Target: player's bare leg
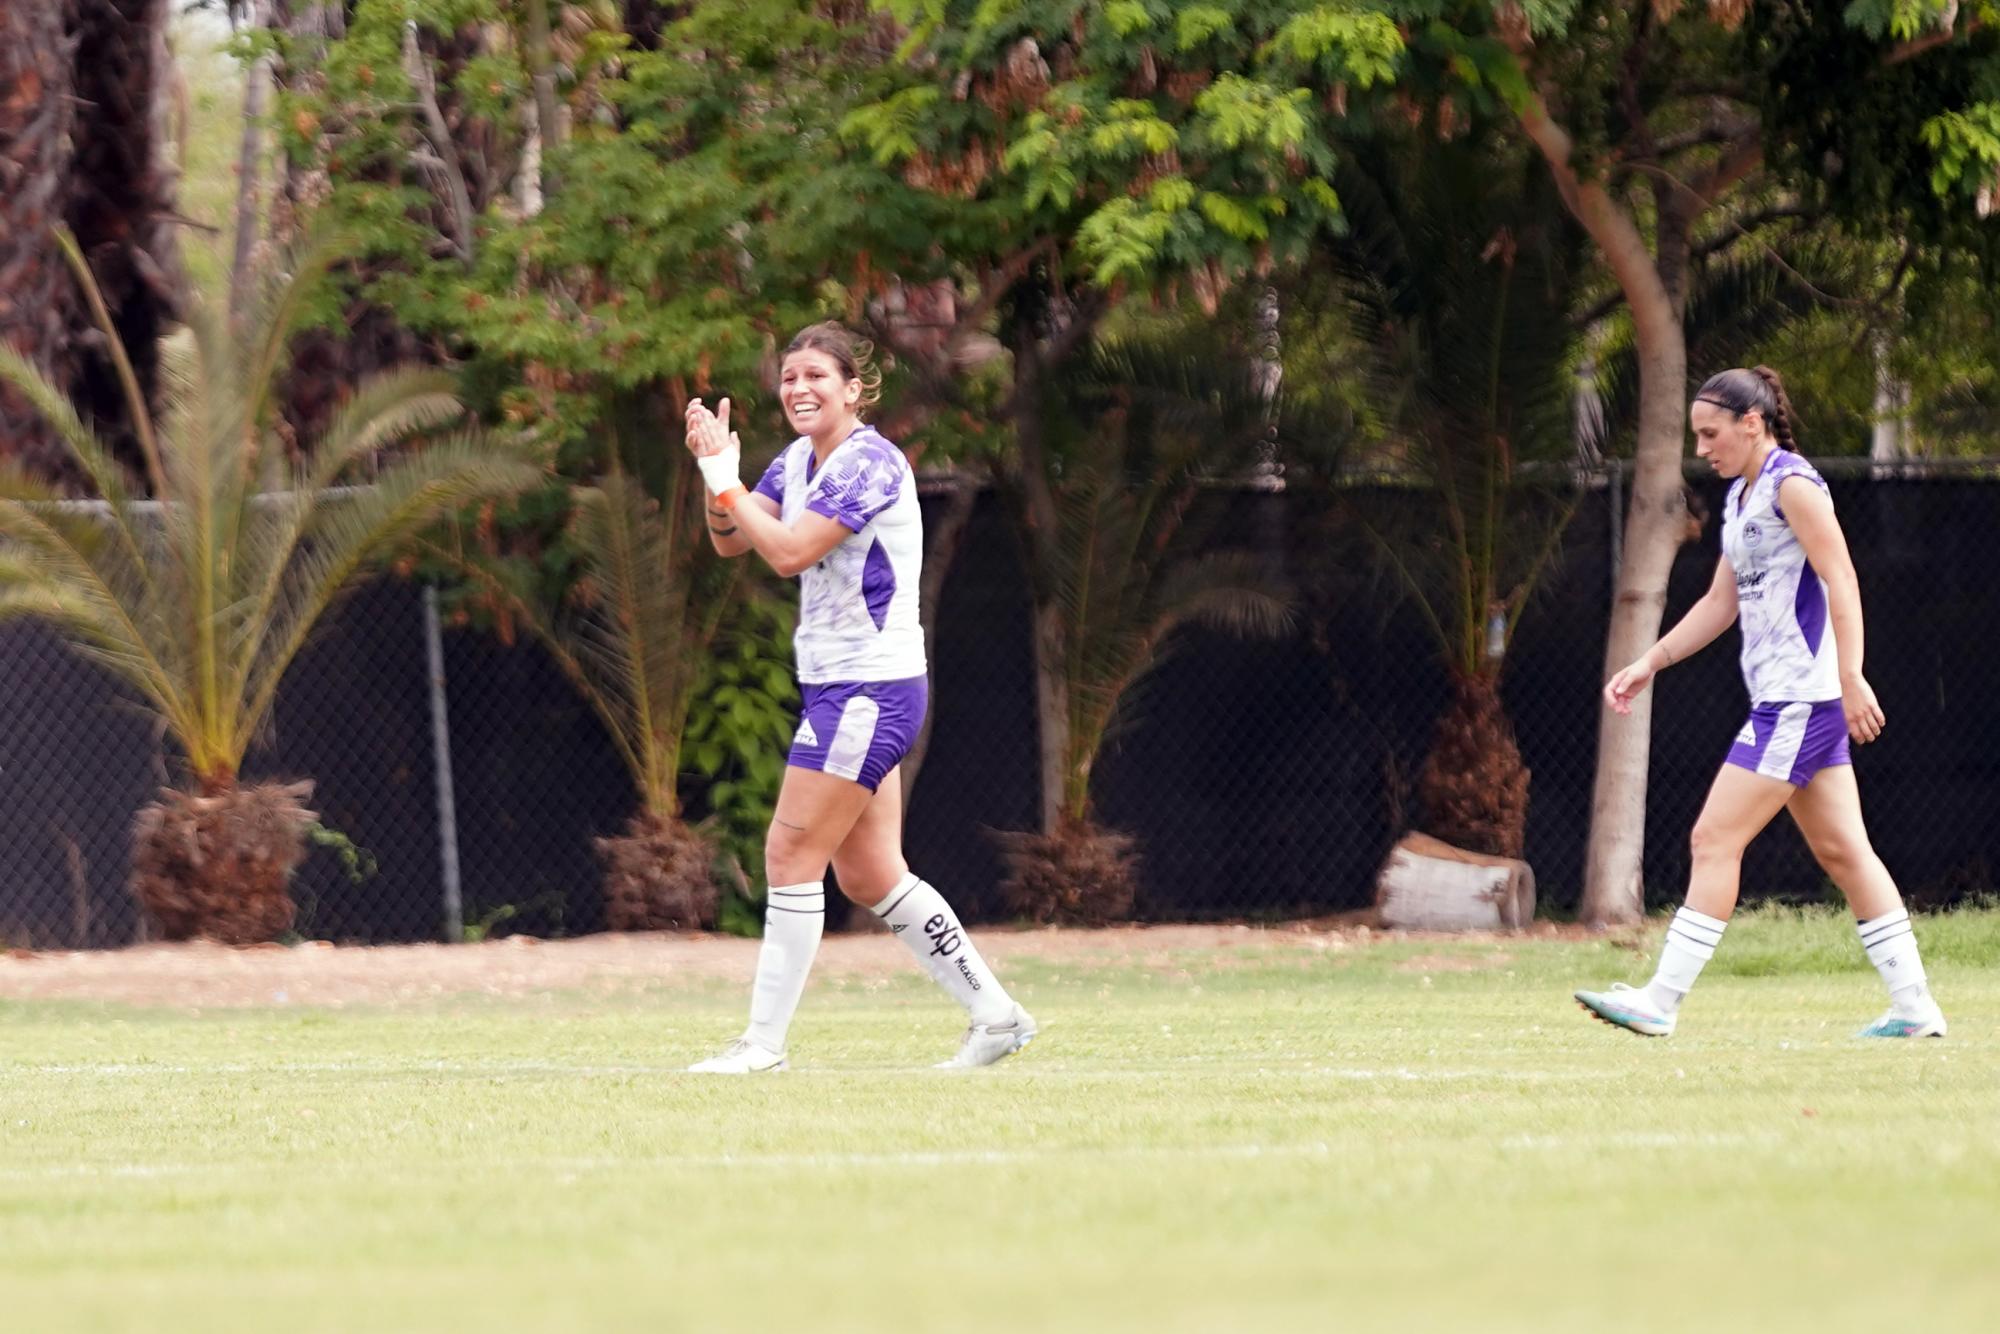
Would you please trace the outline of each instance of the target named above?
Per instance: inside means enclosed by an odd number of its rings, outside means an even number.
[[[1607,991],[1580,991],[1574,994],[1582,1007],[1606,1022],[1645,1036],[1669,1036],[1675,1028],[1679,1007],[1718,944],[1738,898],[1742,853],[1797,790],[1790,783],[1726,763],[1720,769],[1690,837],[1691,867],[1688,898],[1670,925],[1654,977],[1641,988],[1617,984]]]
[[[758,955],[749,1027],[719,1055],[689,1067],[696,1073],[745,1074],[783,1070],[787,1062],[787,1035],[824,930],[824,875],[835,849],[845,840],[873,794],[859,784],[821,772],[788,766],[766,842],[767,895],[765,933]]]

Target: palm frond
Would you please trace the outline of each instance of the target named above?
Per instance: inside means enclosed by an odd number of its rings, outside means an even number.
[[[108,519],[133,561],[143,570],[145,563],[138,535],[132,526],[126,504],[130,496],[124,471],[102,440],[78,416],[72,404],[33,365],[8,344],[0,340],[0,379],[12,385],[64,442],[96,492],[109,506]],[[22,499],[57,499],[52,488],[34,484],[10,462],[4,493]],[[27,494],[32,485],[39,495]]]
[[[403,366],[364,378],[354,393],[334,414],[316,442],[306,489],[317,492],[332,487],[353,466],[375,452],[459,419],[465,412],[454,377],[445,371]]]
[[[272,616],[301,540],[312,527],[326,494],[348,468],[374,450],[398,444],[462,416],[464,410],[449,376],[437,371],[409,367],[371,375],[337,413],[315,445],[309,467],[297,472],[286,470],[288,485],[281,492],[245,493],[240,504],[258,511],[239,522],[236,537],[241,553],[234,566],[244,609],[240,624],[249,635],[259,634]],[[239,664],[236,687],[242,690],[252,657],[245,654]]]
[[[634,757],[634,776],[651,805],[667,798],[675,778],[668,768],[684,719],[685,686],[694,666],[687,644],[688,580],[669,575],[676,562],[656,505],[635,480],[615,469],[595,488],[579,490],[571,540],[592,578],[595,605],[572,618],[569,639],[600,693],[618,706],[610,722]]]
[[[268,420],[286,363],[290,342],[320,285],[348,248],[341,233],[322,229],[309,234],[292,257],[289,276],[261,292],[254,303],[240,376],[240,388],[249,422],[260,424]]]
[[[477,434],[465,434],[442,441],[390,467],[371,487],[350,493],[338,504],[323,507],[285,575],[284,589],[266,626],[259,626],[249,667],[243,674],[243,701],[230,734],[230,745],[246,748],[269,709],[280,679],[321,617],[358,574],[435,519],[479,500],[526,491],[544,476],[534,463],[506,454]]]
[[[1277,638],[1289,632],[1294,624],[1289,588],[1267,561],[1249,553],[1219,551],[1178,566],[1157,592],[1150,637],[1156,642],[1184,625],[1199,624],[1239,638]]]
[[[156,491],[160,488],[163,474],[161,455],[151,419],[151,407],[141,390],[127,351],[112,318],[94,274],[74,237],[65,226],[53,228],[54,239],[75,276],[91,310],[94,323],[105,339],[127,401],[135,435],[138,440]]]
[[[12,548],[12,556],[31,565],[39,585],[61,590],[60,598],[76,625],[91,627],[91,639],[110,655],[105,661],[150,698],[164,701],[175,694],[171,673],[165,670],[134,612],[145,604],[136,573],[122,573],[104,538],[104,527],[89,513],[13,500],[0,500],[0,543]]]

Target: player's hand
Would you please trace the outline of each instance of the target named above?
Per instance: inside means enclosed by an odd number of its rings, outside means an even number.
[[[686,412],[686,444],[691,453],[698,458],[721,453],[728,445],[732,438],[729,428],[730,400],[726,397],[720,400],[717,411],[711,411],[699,397],[690,400]]]
[[[1651,652],[1614,674],[1606,684],[1603,692],[1606,703],[1619,715],[1630,715],[1632,701],[1647,688],[1656,672],[1650,663]]]
[[[697,398],[690,401],[687,412],[687,443],[710,493],[718,498],[730,491],[740,489],[740,438],[728,428],[729,399],[722,399],[717,412],[712,412]]]
[[[1885,724],[1885,715],[1871,686],[1862,678],[1857,676],[1844,685],[1842,697],[1843,710],[1849,734],[1853,742],[1865,744],[1878,738]]]

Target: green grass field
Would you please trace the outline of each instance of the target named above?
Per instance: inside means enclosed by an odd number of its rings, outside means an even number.
[[[1767,915],[1739,923],[1671,1041],[1643,1041],[1590,1022],[1567,998],[1572,985],[1644,976],[1645,956],[1609,941],[1404,942],[1013,967],[1015,985],[1043,1021],[1043,1039],[1009,1065],[964,1078],[922,1070],[956,1041],[956,1013],[920,979],[816,986],[794,1033],[795,1073],[750,1081],[701,1080],[675,1071],[737,1028],[743,997],[721,982],[380,1009],[177,1012],[46,1002],[0,1004],[0,1326],[10,1331],[1035,1330],[1936,1331],[1994,1329],[2000,1243],[2000,914],[1923,921],[1934,982],[1955,1027],[1946,1041],[1866,1044],[1848,1035],[1879,1010],[1879,989],[1846,925],[1830,915]]]

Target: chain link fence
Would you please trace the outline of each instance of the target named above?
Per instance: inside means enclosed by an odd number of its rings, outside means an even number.
[[[618,831],[635,805],[628,779],[598,720],[536,645],[437,624],[420,586],[382,581],[344,602],[289,674],[245,775],[312,779],[324,829],[296,883],[303,936],[387,942],[492,933],[579,934],[604,927],[593,838]],[[1231,509],[1222,530],[1283,568],[1299,591],[1294,629],[1279,640],[1241,641],[1202,628],[1184,631],[1132,698],[1092,771],[1097,818],[1136,836],[1142,856],[1138,916],[1151,920],[1299,917],[1366,906],[1387,847],[1421,819],[1412,788],[1449,686],[1436,642],[1418,610],[1329,534],[1319,499],[1257,490],[1211,497]],[[1883,739],[1855,754],[1875,843],[1915,903],[1940,904],[1991,891],[2000,855],[2000,703],[1989,654],[2000,638],[2000,601],[1983,559],[2000,526],[2000,464],[1883,471],[1825,464],[1861,578],[1868,615],[1870,674],[1891,720]],[[97,948],[147,939],[148,925],[126,886],[131,818],[170,775],[159,730],[112,681],[37,625],[0,628],[10,689],[0,696],[0,943],[27,948]],[[979,498],[939,597],[933,661],[934,733],[911,792],[905,843],[912,864],[979,921],[1005,917],[996,831],[1031,828],[1039,810],[1031,608],[1014,538],[992,496]],[[1533,780],[1526,849],[1547,911],[1573,909],[1581,888],[1622,478],[1602,473],[1579,493],[1559,550],[1512,638],[1502,692]],[[1732,633],[1657,685],[1646,837],[1645,883],[1654,904],[1679,897],[1687,870],[1686,835],[1745,710]],[[1745,895],[1814,901],[1829,892],[1797,834],[1782,820],[1746,858]],[[1674,565],[1667,616],[1677,617],[1708,584],[1719,541],[1712,517]],[[1348,504],[1395,505],[1397,487],[1359,483]],[[1698,478],[1689,491],[1710,516],[1719,513],[1723,484]]]

